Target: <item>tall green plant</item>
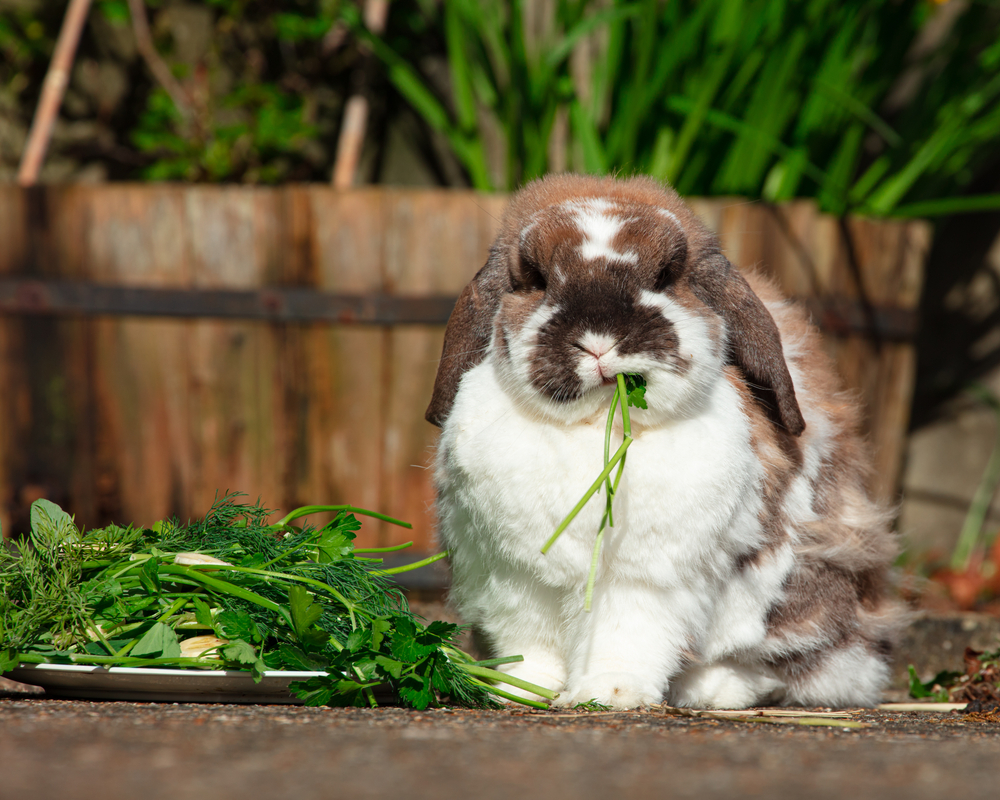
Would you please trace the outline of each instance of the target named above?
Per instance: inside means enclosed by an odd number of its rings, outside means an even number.
[[[797,3],[762,0],[619,0],[610,4],[586,0],[553,0],[541,25],[523,1],[446,0],[439,6],[423,5],[429,22],[446,44],[450,89],[443,93],[389,45],[366,31],[353,7],[344,8],[347,21],[384,64],[390,81],[430,126],[445,137],[477,189],[511,188],[553,168],[551,152],[565,150],[569,168],[589,172],[646,172],[670,181],[684,194],[741,194],[779,201],[802,196],[815,197],[826,211],[927,216],[977,207],[1000,207],[1000,197],[957,197],[982,167],[997,158],[996,132],[1000,127],[1000,39],[995,35],[1000,9],[995,2],[969,2],[952,21],[937,17],[929,0],[801,0]],[[501,141],[491,164],[490,138]]]

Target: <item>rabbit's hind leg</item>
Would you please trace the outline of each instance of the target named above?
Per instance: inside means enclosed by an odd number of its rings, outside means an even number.
[[[784,684],[771,670],[763,667],[744,665],[732,660],[724,660],[707,665],[692,665],[672,681],[668,695],[668,701],[675,706],[696,708],[739,709],[768,704],[780,700],[784,692]]]
[[[856,638],[851,642],[814,653],[804,654],[798,662],[788,661],[780,666],[786,674],[788,691],[783,703],[808,707],[871,707],[882,701],[882,691],[890,679],[889,658],[885,648]]]

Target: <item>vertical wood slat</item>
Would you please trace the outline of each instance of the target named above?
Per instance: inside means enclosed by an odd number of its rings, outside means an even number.
[[[301,491],[313,503],[349,503],[406,519],[403,511],[385,494],[382,458],[384,436],[383,413],[387,395],[385,331],[364,327],[315,325],[310,327],[306,360],[309,378],[308,436],[310,444],[307,479]],[[384,290],[383,192],[363,188],[340,193],[318,188],[310,191],[318,287],[329,292],[362,293],[376,292]],[[394,534],[385,524],[372,520],[364,522],[357,541],[360,546],[383,546]]]
[[[430,463],[437,430],[422,420],[440,353],[442,327],[397,326],[391,329],[210,320],[187,321],[114,318],[49,320],[0,317],[0,380],[11,389],[0,394],[0,519],[9,533],[12,518],[23,518],[32,491],[51,491],[89,525],[111,519],[144,523],[173,514],[185,519],[203,514],[218,490],[240,490],[284,511],[298,504],[348,502],[413,521],[414,532],[367,521],[358,542],[372,547],[415,539],[420,550],[432,547]],[[463,192],[365,189],[339,193],[319,186],[282,189],[118,185],[52,188],[28,192],[0,186],[0,271],[156,287],[251,288],[273,284],[312,286],[331,292],[457,293],[484,262],[506,200]],[[771,273],[789,294],[836,293],[856,297],[839,224],[803,201],[776,210],[740,201],[695,201],[691,205],[720,236],[732,262]],[[914,357],[911,344],[885,344],[878,351],[861,335],[826,340],[852,388],[867,402],[882,495],[894,491],[912,384]],[[915,309],[930,229],[924,223],[878,223],[854,219],[850,225],[870,301]],[[51,471],[40,480],[29,468],[30,435],[36,437],[53,402],[71,434],[56,459],[56,442],[46,444]],[[55,352],[42,367],[29,362],[30,332],[40,333]]]
[[[91,323],[96,329],[94,392],[99,399],[98,444],[99,485],[92,487],[118,520],[147,525],[172,514],[187,519],[194,489],[195,455],[191,450],[191,359],[194,334],[191,323],[156,319],[101,318]],[[138,286],[180,288],[192,285],[190,238],[185,192],[178,187],[162,186],[148,187],[111,185],[93,196],[90,225],[83,243],[89,280]]]
[[[482,265],[494,234],[493,218],[466,193],[415,191],[386,191],[386,286],[392,292],[411,295],[436,294],[458,294]],[[429,507],[434,494],[430,469],[437,430],[423,420],[424,409],[429,401],[443,343],[444,326],[397,325],[388,334],[388,370],[383,478],[386,482],[386,498],[414,524],[415,549],[431,550],[434,521]]]
[[[23,362],[19,357],[20,349],[18,320],[0,315],[0,522],[4,535],[9,535],[12,529],[14,507],[19,505],[13,473],[18,472],[17,431],[25,428],[30,407],[22,372]],[[12,274],[26,258],[26,222],[25,193],[13,185],[0,185],[0,275]]]

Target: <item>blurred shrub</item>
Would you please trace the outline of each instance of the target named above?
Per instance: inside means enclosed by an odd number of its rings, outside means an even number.
[[[266,182],[328,179],[342,106],[358,51],[349,41],[330,39],[336,28],[337,0],[147,0],[146,6],[155,47],[183,89],[182,108],[154,81],[136,48],[127,0],[96,0],[81,43],[44,174],[52,180],[79,173],[87,164],[100,166],[104,177],[217,181]],[[0,177],[13,175],[66,6],[65,0],[0,0]]]
[[[178,108],[162,87],[156,87],[150,94],[130,138],[139,151],[153,159],[141,174],[148,179],[231,181],[258,183],[323,178],[331,160],[331,144],[343,97],[328,86],[332,74],[344,72],[343,66],[324,56],[323,37],[333,29],[335,3],[327,0],[279,1],[209,0],[201,7],[167,6],[154,17],[153,28],[158,52],[168,60],[186,93],[186,108]],[[206,28],[202,46],[191,51],[190,28]]]

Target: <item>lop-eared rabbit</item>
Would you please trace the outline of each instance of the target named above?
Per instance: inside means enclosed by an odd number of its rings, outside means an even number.
[[[427,419],[442,428],[435,465],[440,542],[450,551],[455,606],[499,655],[521,654],[525,661],[504,667],[508,673],[560,692],[557,704],[572,705],[593,700],[619,710],[668,701],[679,706],[739,708],[768,703],[834,706],[875,705],[889,674],[889,651],[902,614],[889,589],[888,566],[896,549],[887,513],[866,490],[869,468],[855,404],[842,392],[817,335],[802,312],[757,275],[742,274],[727,261],[717,240],[673,191],[653,180],[556,176],[533,182],[512,198],[487,263],[464,290],[452,314]],[[593,498],[545,556],[540,548],[603,468],[605,422],[618,373],[643,376],[648,407],[631,409],[633,441],[614,504],[614,526],[604,534],[591,612],[584,611],[583,595],[605,502]]]

